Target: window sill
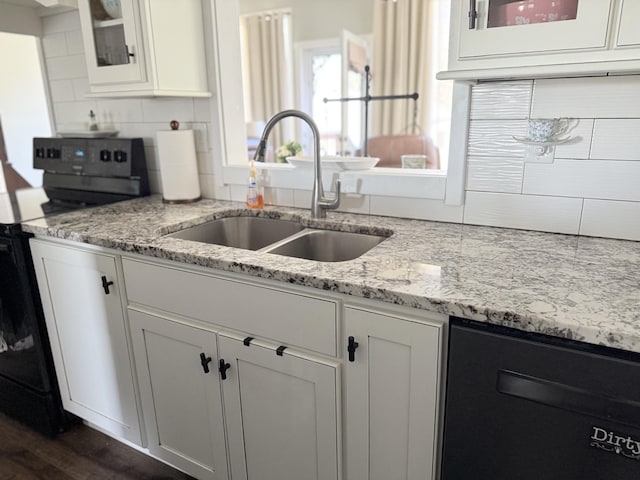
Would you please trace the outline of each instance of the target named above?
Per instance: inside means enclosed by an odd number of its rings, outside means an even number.
[[[416,198],[438,200],[444,200],[447,180],[447,172],[440,170],[407,170],[384,168],[378,168],[367,170],[340,171],[323,169],[323,186],[326,192],[333,190],[334,180],[340,179],[342,193],[353,194]],[[313,170],[296,168],[286,164],[270,164],[256,164],[259,183],[266,187],[306,190],[311,190],[313,183]],[[223,166],[223,179],[225,184],[234,185],[247,185],[249,171],[248,166],[234,166]]]

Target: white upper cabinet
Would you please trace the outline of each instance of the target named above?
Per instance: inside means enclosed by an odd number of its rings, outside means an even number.
[[[631,46],[640,47],[640,32],[635,26],[637,16],[640,12],[640,2],[629,0],[529,0],[518,1],[498,0],[454,0],[452,4],[449,61],[449,70],[438,75],[442,79],[526,78],[554,76],[604,74],[610,72],[622,73],[640,70],[640,48],[615,48],[619,46]]]
[[[621,18],[616,45],[620,47],[633,46],[640,46],[640,27],[637,22],[640,18],[640,1],[636,0],[622,0]]]
[[[176,2],[169,0],[121,0],[117,2],[103,2],[80,0],[78,4],[90,86],[90,96],[209,96],[206,72],[204,29],[204,18],[201,0],[183,0]]]
[[[463,58],[527,53],[550,52],[561,50],[591,48],[601,48],[605,46],[612,0],[582,0],[530,1],[476,0],[476,20],[472,21],[471,12],[458,17],[460,43],[458,57]]]

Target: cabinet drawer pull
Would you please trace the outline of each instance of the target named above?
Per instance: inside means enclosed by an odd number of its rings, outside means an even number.
[[[355,340],[353,336],[349,336],[348,339],[348,348],[347,346],[348,354],[348,358],[350,362],[354,362],[355,360],[355,352],[359,345]]]
[[[219,362],[219,371],[221,375],[221,380],[226,380],[227,378],[226,371],[229,369],[231,365],[229,363],[225,363],[224,359],[220,359]]]
[[[207,357],[204,353],[200,353],[200,360],[203,370],[205,374],[209,373],[210,371],[208,364],[212,361],[212,357]]]
[[[476,0],[470,0],[469,3],[469,10],[468,14],[469,18],[469,29],[472,30],[476,28],[476,21],[478,14],[476,8]]]
[[[246,346],[250,346],[251,341],[254,340],[254,337],[248,336],[243,340],[243,344]]]
[[[284,350],[288,347],[280,345],[276,350],[276,354],[279,356],[283,356],[283,354]]]
[[[107,281],[107,277],[103,275],[101,278],[102,282],[102,286],[106,295],[110,294],[109,286],[110,287],[115,282],[111,281]]]

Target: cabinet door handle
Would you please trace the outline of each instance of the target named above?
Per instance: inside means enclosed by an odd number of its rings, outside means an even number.
[[[350,362],[354,362],[355,360],[355,352],[359,345],[355,340],[353,336],[349,336],[348,339],[348,345],[347,349],[348,353],[348,358]]]
[[[469,29],[473,30],[474,29],[476,28],[476,20],[478,15],[477,13],[476,4],[476,0],[469,0],[469,10],[468,14],[469,18]]]
[[[125,45],[125,52],[127,59],[127,63],[131,63],[129,59],[131,59],[135,57],[135,53],[130,49],[128,45]]]
[[[203,370],[205,374],[209,373],[210,371],[208,364],[212,361],[212,357],[207,357],[204,353],[200,353],[200,360]]]
[[[102,286],[106,295],[110,294],[109,286],[110,287],[115,282],[111,281],[107,281],[107,277],[103,275],[101,278],[102,280]]]
[[[224,380],[228,379],[227,378],[226,371],[230,368],[230,364],[229,363],[225,363],[224,359],[220,359],[219,362],[219,371],[221,375],[221,379]]]

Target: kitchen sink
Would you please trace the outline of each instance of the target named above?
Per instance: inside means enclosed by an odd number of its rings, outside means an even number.
[[[217,219],[167,235],[168,237],[251,250],[258,250],[284,239],[298,232],[302,231],[305,227],[296,222],[284,220],[259,217],[247,217],[239,216]]]
[[[289,240],[285,240],[278,245],[264,250],[270,253],[281,255],[325,262],[337,262],[351,260],[359,257],[387,238],[382,236],[336,231],[308,229]]]

